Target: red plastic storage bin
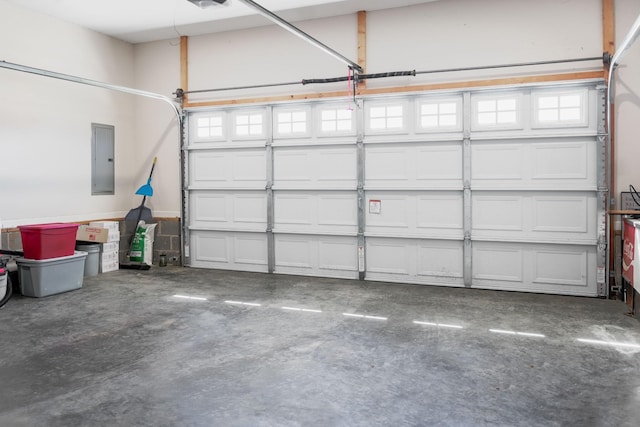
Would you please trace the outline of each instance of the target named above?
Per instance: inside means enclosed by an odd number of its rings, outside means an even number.
[[[38,260],[69,256],[74,255],[77,230],[80,224],[56,223],[50,223],[48,224],[40,224],[25,226],[19,226],[24,254],[24,258],[29,259]]]

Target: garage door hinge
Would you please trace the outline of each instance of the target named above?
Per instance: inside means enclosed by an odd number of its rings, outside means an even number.
[[[470,241],[471,239],[471,233],[467,231],[467,232],[464,233],[464,240],[466,241]]]
[[[597,245],[598,249],[602,251],[606,251],[608,247],[608,243],[606,239],[607,238],[601,237],[598,238]]]

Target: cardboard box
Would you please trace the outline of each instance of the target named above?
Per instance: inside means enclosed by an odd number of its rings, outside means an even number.
[[[111,229],[99,227],[94,227],[86,225],[82,225],[78,228],[76,236],[76,240],[81,241],[104,243],[111,242],[116,242],[120,240],[120,235],[119,231],[115,231]]]
[[[120,231],[119,221],[93,221],[89,223],[89,227],[93,227],[106,228],[115,231]]]

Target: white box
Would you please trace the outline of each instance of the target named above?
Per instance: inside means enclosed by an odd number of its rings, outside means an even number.
[[[104,273],[112,271],[119,270],[119,263],[116,259],[115,261],[111,261],[101,262],[100,267],[101,273]]]
[[[100,254],[100,272],[107,272],[117,270],[119,269],[119,250],[113,251],[105,251]]]
[[[104,263],[105,262],[118,261],[119,259],[119,251],[108,251],[110,252],[105,252],[101,253],[100,258],[100,262]]]
[[[117,231],[119,232],[120,230],[118,221],[93,221],[88,224],[92,227],[95,227],[106,228],[110,230]]]
[[[109,230],[108,236],[107,243],[114,242],[119,242],[120,240],[120,232],[118,231]]]
[[[110,242],[102,243],[101,246],[101,253],[104,253],[116,251],[116,253],[119,249],[119,242]]]

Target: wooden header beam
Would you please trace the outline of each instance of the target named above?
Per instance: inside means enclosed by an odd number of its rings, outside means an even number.
[[[363,68],[363,74],[366,74],[366,40],[367,42],[366,26],[367,22],[366,11],[359,11],[357,14],[357,21],[358,43],[357,49],[358,53],[358,64]],[[366,79],[358,83],[359,87],[366,88]]]
[[[180,39],[180,87],[183,91],[188,92],[188,36],[181,36]],[[185,92],[183,100],[183,105],[188,104],[188,94]]]

